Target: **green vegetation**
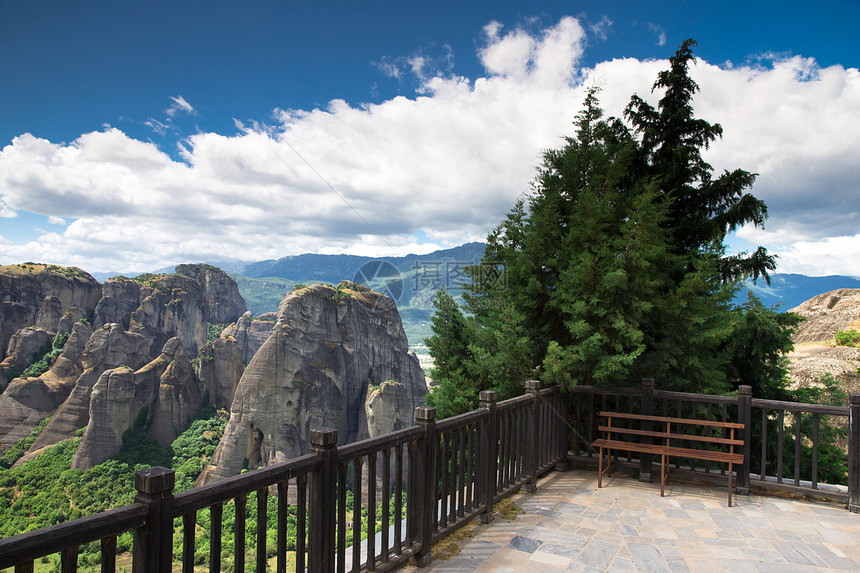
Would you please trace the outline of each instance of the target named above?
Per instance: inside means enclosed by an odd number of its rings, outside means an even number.
[[[338,286],[335,291],[331,296],[331,301],[337,304],[339,304],[348,300],[352,297],[352,293],[349,291]]]
[[[8,450],[4,454],[0,460],[0,469],[8,469],[24,455],[42,431],[50,421],[50,416],[40,422],[40,423],[28,436],[23,438]]]
[[[222,332],[229,325],[223,324],[217,324],[207,323],[207,335],[205,343],[208,344],[213,343],[219,339]]]
[[[476,408],[479,390],[496,389],[502,399],[521,394],[523,379],[538,378],[548,384],[616,386],[638,384],[642,377],[655,378],[660,389],[721,394],[750,383],[759,398],[784,393],[787,380],[783,354],[792,348],[790,334],[800,319],[765,308],[754,298],[737,308],[731,303],[742,279],[766,279],[776,264],[762,247],[750,254],[725,255],[726,235],[742,225],[762,226],[767,214],[766,205],[748,192],[756,176],[739,168],[716,176],[701,152],[722,135],[722,128],[693,116],[692,98],[699,88],[689,75],[694,41],[684,41],[653,86],[662,95],[656,108],[634,95],[625,111],[625,120],[604,117],[593,88],[574,122],[575,132],[561,149],[545,151],[528,199],[517,203],[504,221],[489,234],[482,263],[468,267],[464,309],[444,292],[436,298],[431,337],[425,341],[436,363],[430,374],[441,385],[427,399],[444,416]]]
[[[67,332],[55,336],[52,341],[47,341],[39,350],[34,360],[19,376],[24,378],[40,376],[49,370],[58,356],[62,353],[63,348],[71,333]]]
[[[253,278],[233,273],[228,274],[236,281],[241,295],[246,302],[247,308],[255,315],[276,311],[280,301],[287,293],[292,291],[296,288],[303,288],[304,286],[292,280],[276,277]]]
[[[838,331],[835,335],[835,345],[841,346],[856,347],[860,342],[860,331],[853,329],[846,331]]]

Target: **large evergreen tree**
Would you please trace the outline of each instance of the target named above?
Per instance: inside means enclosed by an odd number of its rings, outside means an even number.
[[[458,330],[457,321],[434,319],[434,336],[429,345],[440,372],[457,362],[457,374],[438,380],[442,386],[431,400],[436,405],[457,403],[447,414],[474,408],[479,390],[495,387],[505,397],[520,393],[523,378],[538,376],[550,383],[618,385],[647,376],[657,378],[661,387],[698,392],[723,392],[740,382],[750,383],[739,345],[728,343],[737,328],[749,332],[756,319],[785,331],[795,323],[773,319],[775,312],[758,306],[735,310],[731,305],[738,279],[764,277],[774,268],[773,258],[760,248],[752,255],[724,256],[723,241],[729,232],[745,224],[761,225],[766,217],[766,205],[747,192],[755,176],[740,169],[715,177],[700,152],[721,135],[721,127],[693,117],[692,98],[699,88],[690,77],[692,39],[682,44],[653,87],[665,91],[656,110],[636,95],[625,112],[630,128],[617,118],[603,119],[595,90],[590,91],[574,123],[576,130],[561,149],[545,151],[529,200],[517,203],[505,220],[488,237],[484,260],[469,269],[471,283],[466,294],[465,315],[444,298],[436,317],[458,313],[466,327]],[[773,364],[774,355],[785,350],[785,336],[773,336],[756,356]],[[779,369],[751,370],[779,379]],[[759,318],[747,320],[745,312],[755,312]],[[445,342],[460,339],[462,347]]]

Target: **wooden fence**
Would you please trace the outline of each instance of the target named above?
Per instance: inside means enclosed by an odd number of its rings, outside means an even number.
[[[538,476],[566,460],[568,439],[567,398],[558,388],[541,389],[538,381],[528,381],[525,395],[498,403],[496,391],[482,391],[480,409],[436,422],[434,407],[416,408],[416,426],[364,441],[337,447],[337,431],[328,429],[312,430],[308,455],[174,495],[174,471],[155,467],[135,474],[135,504],[0,540],[0,570],[14,565],[16,573],[34,570],[34,561],[46,555],[60,553],[62,572],[76,572],[80,545],[101,542],[101,571],[115,571],[117,535],[133,530],[132,571],[136,572],[170,572],[175,565],[185,572],[194,571],[198,511],[210,512],[208,571],[220,572],[223,556],[222,519],[225,503],[235,505],[233,570],[246,571],[246,506],[249,493],[256,492],[256,571],[267,570],[267,511],[269,495],[277,495],[276,571],[286,573],[288,553],[293,555],[295,572],[386,571],[408,560],[423,566],[431,560],[431,543],[477,516],[485,523],[493,519],[493,503],[522,487],[534,490]],[[173,555],[175,521],[181,521],[182,555]],[[288,552],[288,534],[295,538],[293,551]],[[288,515],[295,516],[290,529]]]

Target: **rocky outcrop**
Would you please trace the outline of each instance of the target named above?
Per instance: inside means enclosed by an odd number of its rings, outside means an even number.
[[[271,334],[277,319],[277,313],[267,313],[254,319],[250,311],[244,313],[237,321],[224,329],[221,334],[221,338],[231,338],[235,340],[242,352],[245,364],[249,363],[255,354]]]
[[[0,351],[0,359],[5,358],[5,351],[12,336],[22,328],[36,325],[50,332],[56,332],[58,320],[72,307],[82,309],[89,317],[101,297],[101,285],[89,274],[77,268],[26,263],[0,267]]]
[[[244,361],[242,351],[236,341],[229,337],[223,337],[204,346],[198,356],[198,378],[203,388],[209,392],[209,402],[219,407],[223,407],[229,410],[231,406],[235,390],[244,371]]]
[[[379,387],[370,387],[363,411],[364,417],[359,424],[360,428],[366,429],[366,433],[358,438],[363,439],[375,437],[389,433],[411,426],[413,422],[414,412],[408,397],[406,389],[401,383],[392,381],[385,381]]]
[[[137,424],[165,445],[169,445],[178,434],[185,429],[188,419],[198,411],[202,404],[201,393],[193,375],[190,363],[185,357],[182,342],[177,338],[172,338],[165,345],[159,357],[135,371],[125,365],[102,372],[93,387],[89,401],[88,422],[82,439],[71,466],[84,471],[102,462],[121,449],[123,432]]]
[[[124,364],[136,369],[148,361],[146,341],[140,336],[126,331],[116,324],[107,325],[93,332],[86,324],[77,323],[60,356],[50,370],[38,378],[30,378],[25,381],[16,380],[0,398],[0,443],[7,448],[29,433],[45,416],[54,415],[51,421],[33,445],[31,451],[74,436],[75,431],[87,425],[90,395],[94,385],[104,371]],[[16,414],[25,398],[29,408],[39,414],[34,417],[21,418],[21,414]],[[89,333],[88,340],[82,345],[80,340]]]
[[[207,264],[182,264],[175,268],[176,274],[187,276],[195,280],[202,287],[208,311],[209,321],[214,324],[224,324],[234,321],[246,311],[246,304],[239,292],[237,283],[222,270]]]
[[[4,372],[8,372],[14,368],[17,372],[21,372],[32,363],[46,343],[49,344],[53,338],[49,332],[42,328],[38,327],[25,327],[18,331],[10,338],[6,353],[6,358],[0,363],[0,367]]]
[[[228,322],[236,320],[245,310],[244,301],[239,294],[235,281],[222,271],[208,265],[180,265],[182,274],[142,275],[133,279],[121,276],[108,279],[104,286],[104,295],[95,311],[94,324],[97,328],[106,323],[118,323],[128,330],[142,335],[150,342],[150,356],[156,356],[170,338],[177,337],[182,339],[186,356],[193,358],[206,341],[208,323]]]
[[[227,427],[210,465],[199,480],[204,483],[240,473],[245,459],[252,468],[292,458],[308,451],[308,436],[311,428],[336,427],[340,444],[350,442],[382,429],[387,425],[411,424],[414,408],[423,403],[426,386],[417,358],[409,349],[394,301],[383,295],[345,281],[336,289],[321,284],[291,292],[280,302],[277,321],[271,335],[256,353],[246,369],[236,390]],[[388,380],[398,382],[375,399],[368,400],[368,393]],[[406,410],[395,415],[383,405],[390,402]],[[368,428],[370,418],[379,430]],[[368,403],[372,405],[370,416],[365,408]]]
[[[793,337],[794,343],[825,342],[833,342],[836,332],[849,329],[860,317],[860,289],[839,289],[813,297],[790,311],[803,316],[806,320],[799,325]]]
[[[860,376],[857,371],[860,366],[860,348],[834,346],[835,333],[860,327],[860,289],[838,289],[813,297],[789,311],[800,315],[806,319],[797,328],[793,337],[796,347],[789,355],[789,374],[792,386],[805,387],[819,385],[825,375],[832,375],[842,389],[849,393],[860,393]]]

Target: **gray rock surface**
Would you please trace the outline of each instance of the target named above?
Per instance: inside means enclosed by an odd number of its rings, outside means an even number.
[[[799,325],[793,337],[794,343],[821,342],[833,342],[836,332],[849,329],[851,325],[860,319],[860,289],[837,289],[812,298],[789,311],[804,316],[807,320]]]
[[[227,273],[222,270],[207,264],[182,264],[175,268],[176,274],[188,276],[197,281],[202,287],[208,310],[209,322],[216,324],[226,324],[234,321],[246,311],[246,304],[239,292],[238,285]]]
[[[75,267],[60,267],[51,265],[24,264],[0,266],[0,330],[0,361],[4,358],[10,337],[24,327],[37,325],[50,332],[56,332],[56,321],[72,307],[78,307],[90,315],[101,297],[101,286],[91,275]]]
[[[161,354],[156,358],[135,371],[125,366],[111,369],[102,373],[92,388],[89,404],[88,421],[82,440],[72,462],[72,467],[85,470],[101,463],[120,449],[122,445],[122,434],[134,424],[138,416],[144,416],[142,428],[164,445],[168,445],[186,428],[188,417],[193,417],[202,405],[200,389],[193,375],[191,365],[185,357],[182,342],[179,338],[171,338],[165,345]]]
[[[242,352],[245,364],[249,363],[255,354],[271,334],[277,319],[277,313],[267,313],[253,319],[250,311],[244,313],[237,321],[224,329],[221,334],[222,338],[231,338],[235,340]]]
[[[23,328],[14,334],[10,339],[8,344],[5,358],[0,365],[4,372],[8,372],[13,367],[17,367],[20,372],[31,364],[34,360],[40,349],[47,343],[53,340],[53,336],[47,331],[41,327],[33,326]]]
[[[37,380],[54,381],[70,389],[68,395],[56,409],[51,420],[30,448],[31,452],[73,437],[77,430],[86,426],[89,419],[89,407],[92,390],[102,373],[109,369],[124,365],[136,369],[148,361],[146,341],[139,335],[125,331],[120,325],[112,323],[94,331],[82,349],[74,333],[70,338],[51,370]],[[85,324],[77,323],[74,331],[85,334],[88,328]]]
[[[244,361],[242,351],[236,341],[229,337],[223,337],[203,347],[199,355],[198,377],[204,389],[209,391],[209,402],[219,407],[230,408],[235,390],[244,371]]]
[[[315,285],[287,294],[279,305],[278,318],[271,335],[257,352],[246,369],[236,390],[227,427],[211,462],[198,481],[205,483],[240,473],[246,457],[251,468],[286,460],[307,452],[309,430],[328,426],[338,429],[339,444],[347,443],[371,434],[367,423],[370,416],[381,430],[386,424],[411,423],[414,408],[422,404],[426,389],[423,373],[415,356],[409,353],[407,341],[394,301],[385,296],[345,281],[336,289],[323,285]],[[389,380],[399,382],[402,391],[394,385],[376,401],[371,397],[371,415],[366,412],[368,390]],[[405,412],[395,415],[384,408],[389,393]]]

